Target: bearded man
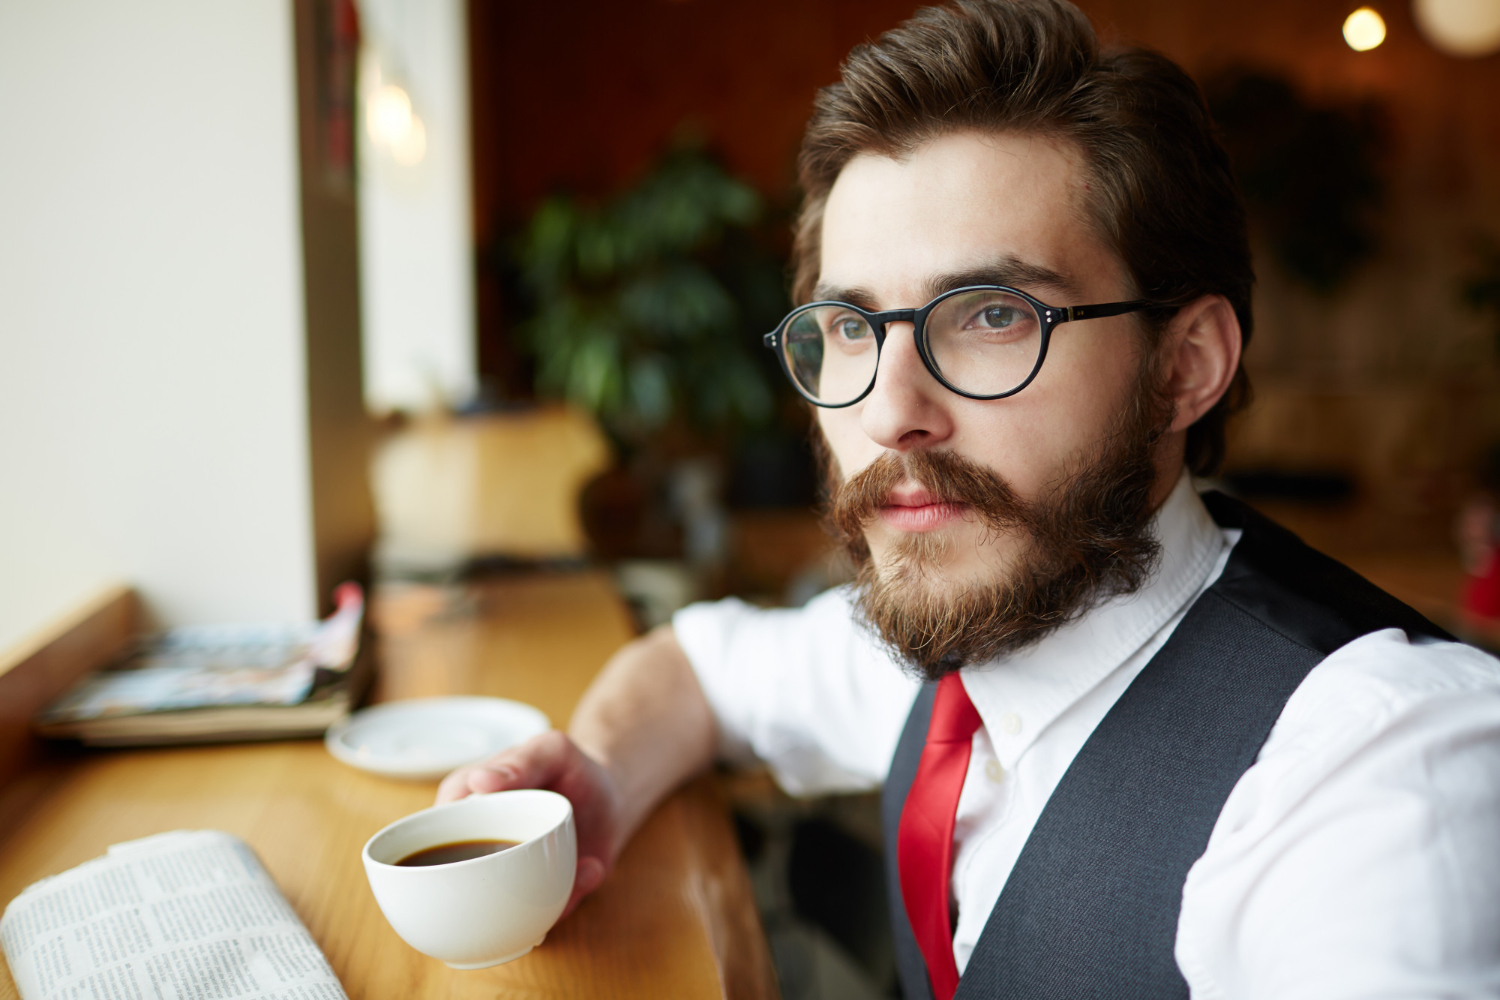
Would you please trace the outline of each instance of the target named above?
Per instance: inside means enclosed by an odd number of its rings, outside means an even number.
[[[900,975],[906,997],[1479,997],[1500,993],[1500,666],[1235,501],[1191,486],[1221,461],[1225,418],[1247,397],[1240,352],[1250,332],[1252,275],[1242,206],[1199,90],[1173,63],[1148,51],[1101,52],[1085,18],[1062,0],[962,0],[929,10],[848,56],[840,82],[821,91],[802,148],[794,312],[767,338],[794,386],[812,404],[832,483],[828,520],[859,568],[859,581],[793,610],[761,610],[733,600],[691,607],[612,658],[569,727],[449,776],[438,800],[514,787],[551,787],[574,801],[581,839],[575,899],[598,886],[632,830],[668,791],[715,759],[764,761],[793,795],[884,786],[887,853]]]

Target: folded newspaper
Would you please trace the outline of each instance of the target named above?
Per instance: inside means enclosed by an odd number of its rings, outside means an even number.
[[[33,729],[43,737],[79,739],[97,745],[193,742],[316,735],[349,713],[367,675],[360,660],[364,599],[360,587],[350,582],[337,588],[335,613],[321,622],[284,625],[210,625],[181,627],[137,643],[115,664],[89,675],[37,715]]]
[[[212,997],[242,1000],[348,1000],[332,969],[253,851],[237,837],[218,830],[181,830],[110,846],[106,855],[31,885],[10,902],[0,920],[0,940],[21,1000],[195,1000]]]

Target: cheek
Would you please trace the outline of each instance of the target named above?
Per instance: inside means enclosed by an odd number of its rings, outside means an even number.
[[[955,444],[968,456],[997,471],[1024,497],[1033,498],[1073,471],[1078,458],[1091,455],[1112,429],[1134,383],[1135,361],[1129,350],[1121,351],[1078,337],[1073,344],[1060,344],[1056,339],[1038,379],[1016,396],[996,401],[965,404],[958,422],[965,431]]]
[[[953,447],[965,456],[993,470],[1023,497],[1032,498],[1049,482],[1056,478],[1060,456],[1071,436],[1066,420],[1061,419],[1050,393],[1042,390],[1034,383],[1017,396],[1002,400],[966,404],[961,420],[962,433],[956,436]]]
[[[1131,401],[1142,359],[1140,353],[1142,343],[1126,317],[1096,323],[1096,329],[1072,331],[1079,334],[1073,341],[1064,341],[1057,350],[1056,367],[1058,386],[1070,398],[1069,417],[1080,431],[1091,430],[1096,440],[1109,431]]]
[[[834,409],[816,408],[815,415],[836,466],[835,471],[845,480],[863,469],[882,454],[883,449],[865,434],[860,421],[863,403],[854,406]]]

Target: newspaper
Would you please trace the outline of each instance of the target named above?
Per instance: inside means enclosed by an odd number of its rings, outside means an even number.
[[[106,855],[31,885],[10,902],[0,920],[0,941],[22,1000],[197,1000],[201,998],[243,998],[247,1000],[348,1000],[330,966],[253,851],[242,840],[222,831],[184,829],[111,846]]]

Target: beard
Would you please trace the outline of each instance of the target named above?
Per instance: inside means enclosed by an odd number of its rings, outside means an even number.
[[[867,622],[901,663],[925,681],[934,681],[953,671],[1021,649],[1110,598],[1138,591],[1155,569],[1161,547],[1151,532],[1156,447],[1170,426],[1174,405],[1151,366],[1146,364],[1133,393],[1132,402],[1100,445],[1078,458],[1053,486],[1033,500],[1025,500],[996,472],[949,451],[915,449],[903,454],[888,452],[845,482],[840,480],[820,431],[815,434],[829,489],[824,523],[857,568],[856,601]],[[1008,535],[1020,541],[1007,569],[993,578],[965,584],[943,579],[942,564],[954,541],[942,532],[903,533],[877,566],[864,534],[896,487],[907,481],[919,482],[940,503],[962,504],[988,535]]]

